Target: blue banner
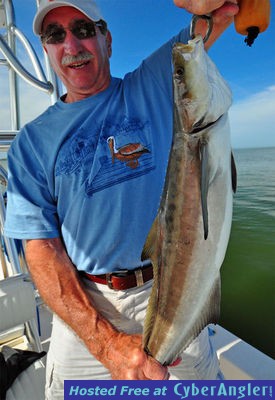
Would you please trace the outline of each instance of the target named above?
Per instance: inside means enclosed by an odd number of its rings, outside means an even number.
[[[159,400],[165,399],[170,400],[188,400],[192,399],[199,400],[260,400],[268,400],[273,399],[275,386],[274,381],[255,381],[239,380],[209,381],[110,381],[98,381],[76,380],[65,381],[64,400],[84,400],[88,399],[109,400],[150,400],[154,399]]]

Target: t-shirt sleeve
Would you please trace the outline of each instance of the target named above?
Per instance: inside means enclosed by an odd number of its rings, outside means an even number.
[[[7,202],[6,217],[4,231],[6,236],[19,239],[34,239],[51,238],[60,236],[56,207],[56,203],[53,196],[50,192],[49,179],[38,158],[25,133],[24,129],[14,141],[8,153],[8,181]]]

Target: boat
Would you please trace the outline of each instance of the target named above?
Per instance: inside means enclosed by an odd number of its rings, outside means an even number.
[[[10,129],[0,129],[0,237],[1,241],[0,262],[0,351],[5,345],[23,350],[31,350],[39,352],[48,350],[50,340],[52,313],[43,302],[29,274],[24,252],[24,241],[15,240],[5,237],[3,228],[5,220],[6,200],[6,194],[8,178],[7,174],[6,155],[10,145],[20,129],[20,121],[18,80],[19,76],[39,91],[47,92],[49,96],[49,104],[53,104],[59,96],[59,85],[45,52],[45,73],[35,51],[23,32],[16,26],[14,8],[12,0],[0,0],[0,68],[7,68],[9,76],[10,117]],[[218,356],[223,374],[227,380],[274,380],[275,361],[219,325],[210,325],[212,345]],[[38,360],[19,375],[7,392],[7,400],[19,399],[24,400],[44,400],[45,371],[45,358]],[[20,41],[26,52],[35,71],[35,75],[29,72],[21,63],[17,53],[16,41]]]

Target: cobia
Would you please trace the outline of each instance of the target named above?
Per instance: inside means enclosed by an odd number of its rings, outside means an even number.
[[[163,365],[170,365],[208,323],[218,321],[220,301],[220,270],[225,254],[230,234],[232,217],[232,185],[234,190],[236,177],[234,162],[231,151],[229,122],[227,113],[231,103],[231,92],[218,70],[205,51],[202,38],[199,36],[185,44],[177,43],[173,49],[174,123],[173,139],[162,198],[158,214],[145,244],[143,254],[144,258],[150,257],[154,267],[154,282],[146,317],[143,336],[145,350]]]

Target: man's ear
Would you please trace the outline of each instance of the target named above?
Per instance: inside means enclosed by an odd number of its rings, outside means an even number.
[[[107,47],[109,59],[111,57],[112,53],[112,37],[110,31],[108,30],[106,34],[106,37]]]

